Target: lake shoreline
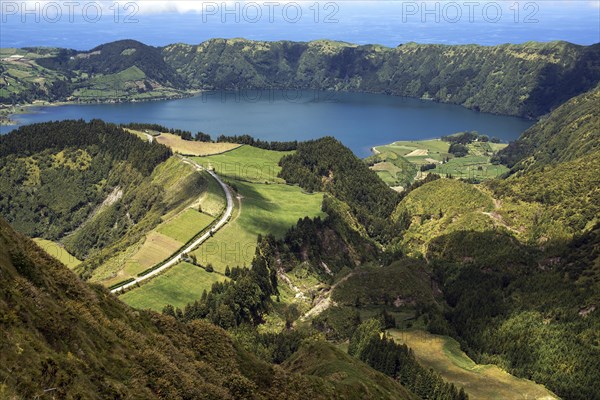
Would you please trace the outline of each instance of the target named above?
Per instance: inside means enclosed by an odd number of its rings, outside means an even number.
[[[505,116],[474,111],[459,105],[391,95],[337,91],[301,90],[248,90],[239,91],[198,91],[181,98],[159,99],[163,101],[59,102],[36,102],[27,106],[20,106],[10,110],[20,112],[13,117],[16,124],[9,127],[0,127],[0,133],[4,134],[21,125],[55,120],[98,119],[117,124],[125,124],[133,122],[154,123],[171,128],[196,132],[200,131],[214,137],[247,134],[261,140],[271,141],[310,140],[326,136],[334,136],[361,158],[370,156],[373,147],[398,141],[431,139],[464,131],[477,131],[490,137],[495,136],[505,142],[516,140],[534,121],[512,116]]]

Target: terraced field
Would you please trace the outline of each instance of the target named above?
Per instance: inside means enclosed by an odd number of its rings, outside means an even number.
[[[490,160],[492,155],[507,145],[505,144],[486,142],[474,142],[467,145],[470,154],[464,157],[454,157],[449,151],[450,143],[439,139],[418,141],[399,141],[387,145],[374,147],[374,155],[367,158],[366,160],[374,171],[390,186],[404,186],[414,180],[422,179],[429,173],[434,173],[444,176],[480,180],[494,178],[508,171],[505,166],[492,164]],[[432,164],[436,167],[421,172],[421,166]]]

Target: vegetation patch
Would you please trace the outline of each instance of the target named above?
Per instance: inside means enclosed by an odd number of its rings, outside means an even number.
[[[213,168],[220,176],[235,180],[256,183],[284,183],[285,181],[277,176],[281,170],[279,162],[284,155],[291,154],[291,152],[276,151],[263,149],[246,145],[224,153],[207,157],[202,157],[194,158],[195,161],[206,168]]]
[[[81,261],[67,251],[62,244],[48,240],[40,238],[33,238],[34,242],[46,252],[68,267],[69,269],[73,269],[79,265]]]
[[[198,233],[202,231],[210,225],[215,219],[211,216],[193,209],[189,208],[180,213],[173,218],[161,224],[156,228],[157,232],[167,236],[181,243],[186,243]]]
[[[162,133],[155,138],[156,141],[172,149],[176,153],[195,156],[205,156],[214,154],[218,154],[232,150],[240,146],[240,145],[233,143],[222,143],[204,142],[182,139],[179,135],[168,133]]]
[[[168,304],[182,308],[188,303],[194,302],[200,298],[204,290],[209,291],[213,283],[228,280],[228,278],[220,274],[207,272],[202,268],[186,262],[180,262],[165,272],[140,286],[120,296],[120,299],[134,308],[143,309],[151,309],[159,312]]]
[[[460,345],[450,337],[434,335],[424,331],[416,330],[401,331],[397,330],[389,330],[389,334],[399,343],[405,344],[412,349],[416,358],[423,366],[434,369],[447,381],[463,387],[470,399],[477,400],[500,399],[512,399],[525,398],[549,400],[559,398],[542,386],[528,380],[515,377],[493,365],[479,365],[474,362],[460,349]]]

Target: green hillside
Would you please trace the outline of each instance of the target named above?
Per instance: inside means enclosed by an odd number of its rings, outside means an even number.
[[[3,398],[138,398],[153,399],[196,398],[229,399],[250,398],[273,399],[363,399],[363,387],[386,388],[387,398],[408,399],[414,398],[398,384],[359,362],[330,349],[339,359],[337,367],[357,372],[361,378],[340,382],[337,376],[307,369],[281,367],[268,364],[239,348],[223,330],[203,321],[197,321],[186,324],[176,322],[173,318],[149,312],[134,311],[99,287],[85,284],[65,267],[30,241],[14,231],[0,219],[0,268],[3,278],[0,282],[0,309],[2,317],[0,328],[0,393]],[[306,361],[318,366],[318,360],[309,352]]]
[[[526,131],[519,139],[500,152],[498,159],[516,170],[542,167],[546,165],[569,161],[596,152],[600,149],[600,113],[598,105],[600,104],[600,86],[568,101],[546,117]]]

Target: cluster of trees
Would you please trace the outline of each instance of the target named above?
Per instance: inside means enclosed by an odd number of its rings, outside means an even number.
[[[371,319],[364,322],[356,329],[349,343],[348,353],[358,358],[372,367],[399,381],[404,386],[421,398],[435,400],[467,400],[468,396],[462,388],[457,389],[455,385],[444,381],[440,375],[431,369],[426,369],[418,363],[413,353],[407,346],[395,343],[394,340],[382,334],[381,322],[375,319]]]
[[[114,159],[128,162],[135,168],[145,175],[149,175],[157,165],[169,158],[172,154],[168,147],[158,144],[152,144],[142,141],[113,124],[107,123],[100,120],[92,120],[88,122],[81,120],[65,120],[61,121],[34,124],[23,126],[5,135],[0,136],[0,157],[5,157],[11,155],[18,157],[27,157],[45,150],[59,151],[65,148],[91,148],[98,149],[94,152],[106,152]]]
[[[396,192],[392,190],[363,162],[354,155],[350,150],[333,137],[326,137],[321,139],[299,143],[296,153],[282,157],[280,164],[282,168],[279,176],[289,183],[297,184],[309,192],[318,191],[324,191],[332,194],[336,199],[346,203],[360,224],[366,228],[367,234],[381,242],[388,242],[397,232],[397,228],[390,222],[389,217],[402,197]]]
[[[463,157],[467,155],[468,155],[469,151],[468,147],[466,145],[458,143],[452,143],[449,148],[448,152],[456,157]]]
[[[222,142],[243,144],[268,150],[281,151],[289,151],[296,150],[298,145],[298,141],[264,141],[253,137],[249,135],[235,135],[231,136],[221,135],[217,137],[217,142]]]

